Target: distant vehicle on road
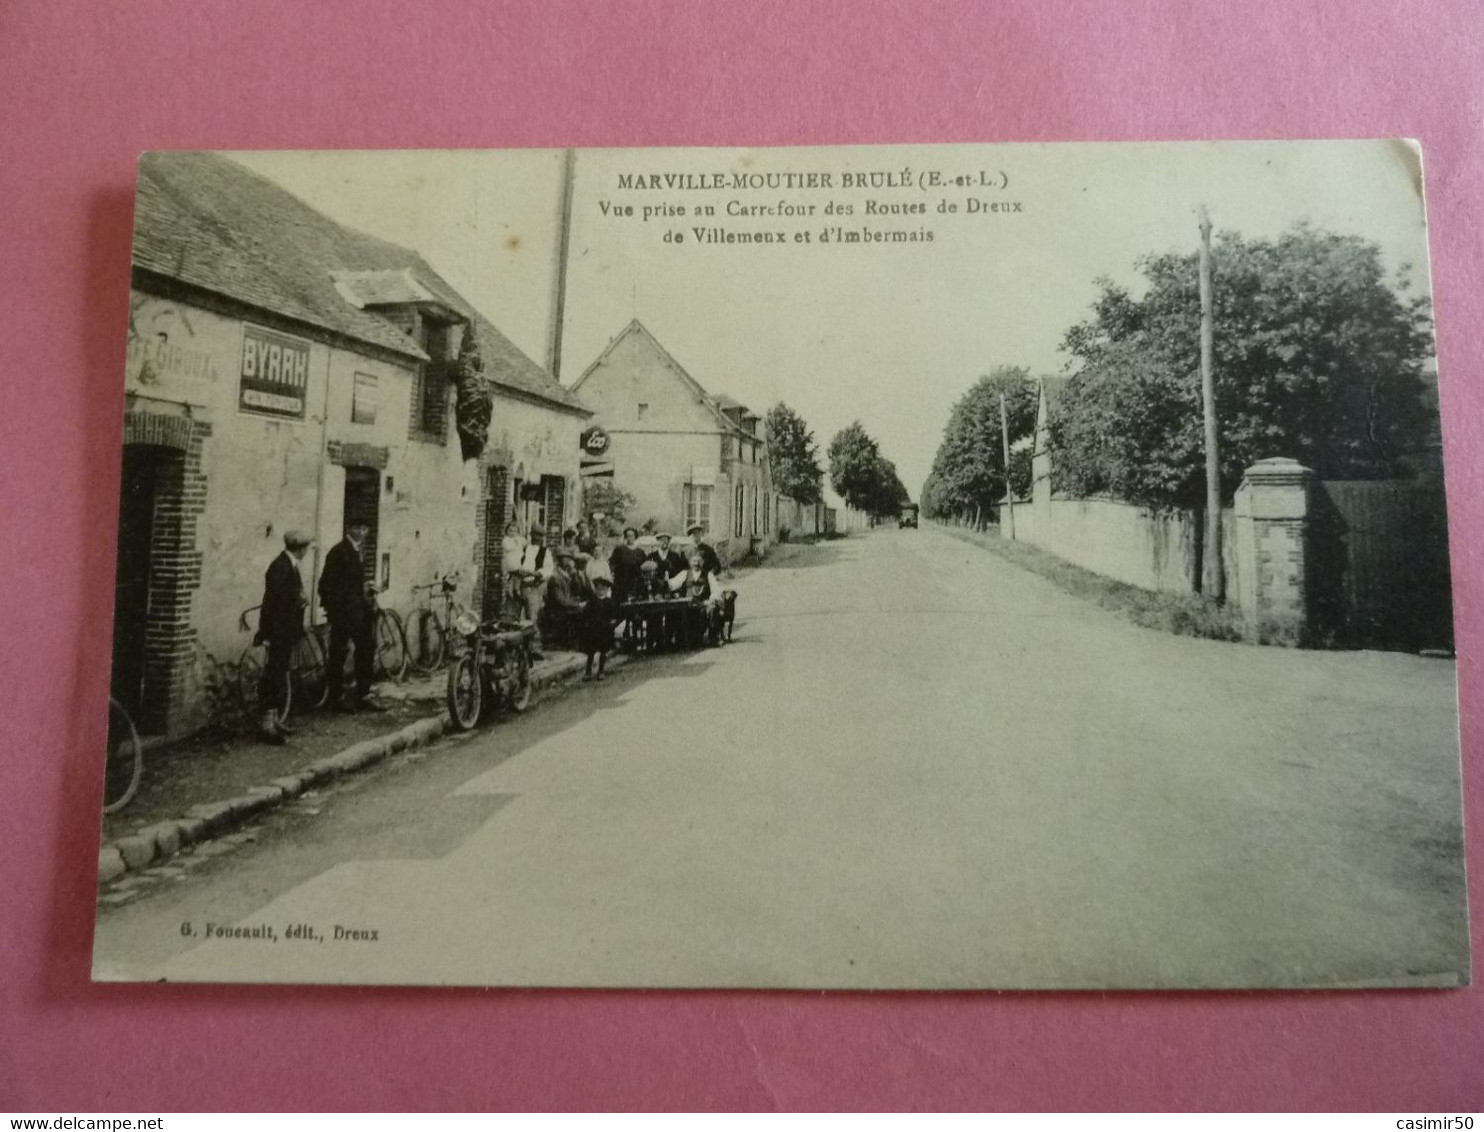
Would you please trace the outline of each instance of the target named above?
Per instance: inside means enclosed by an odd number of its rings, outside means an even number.
[[[899,521],[899,528],[907,528],[918,529],[918,515],[919,509],[917,505],[910,505],[903,508],[900,514]]]

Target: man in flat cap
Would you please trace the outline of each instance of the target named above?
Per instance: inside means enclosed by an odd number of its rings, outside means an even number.
[[[574,637],[577,618],[585,603],[574,577],[575,553],[564,547],[555,551],[555,567],[547,583],[545,603],[546,635],[552,644],[570,647]]]
[[[290,731],[285,722],[292,656],[302,630],[305,600],[299,563],[313,540],[300,530],[290,529],[283,535],[284,551],[274,557],[265,574],[265,586],[254,643],[266,645],[266,657],[260,685],[261,735],[266,741],[279,745],[284,744]]]
[[[689,527],[687,531],[701,557],[708,578],[722,574],[723,569],[720,559],[714,547],[705,541],[706,525],[697,523]]]

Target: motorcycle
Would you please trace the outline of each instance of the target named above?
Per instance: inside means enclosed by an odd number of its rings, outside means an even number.
[[[497,619],[482,622],[472,613],[462,610],[454,619],[453,628],[465,644],[448,670],[446,700],[451,721],[460,730],[470,730],[476,726],[488,703],[502,706],[513,713],[523,712],[529,705],[532,693],[531,673],[536,627]]]

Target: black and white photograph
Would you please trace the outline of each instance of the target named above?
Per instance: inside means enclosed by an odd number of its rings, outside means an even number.
[[[1105,990],[1465,986],[1470,977],[1449,549],[1421,150],[1407,140],[600,150],[147,152],[139,161],[123,396],[116,575],[93,972],[97,981],[590,987]]]

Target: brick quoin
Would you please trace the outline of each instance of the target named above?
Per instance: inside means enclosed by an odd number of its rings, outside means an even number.
[[[125,414],[124,444],[164,449],[172,454],[161,466],[156,489],[155,517],[150,534],[149,620],[144,633],[142,730],[151,733],[168,732],[185,704],[196,636],[191,617],[195,594],[200,584],[204,554],[196,549],[197,519],[204,511],[209,484],[200,466],[205,440],[211,433],[211,424],[183,416],[131,410]]]
[[[566,525],[565,502],[565,479],[560,476],[549,476],[542,476],[541,480],[545,494],[545,508],[548,537],[554,537],[558,542]]]
[[[505,582],[501,551],[504,529],[511,511],[511,485],[509,469],[500,465],[484,465],[481,469],[481,500],[476,512],[475,545],[480,548],[473,593],[473,599],[482,617],[492,617],[500,613]]]

